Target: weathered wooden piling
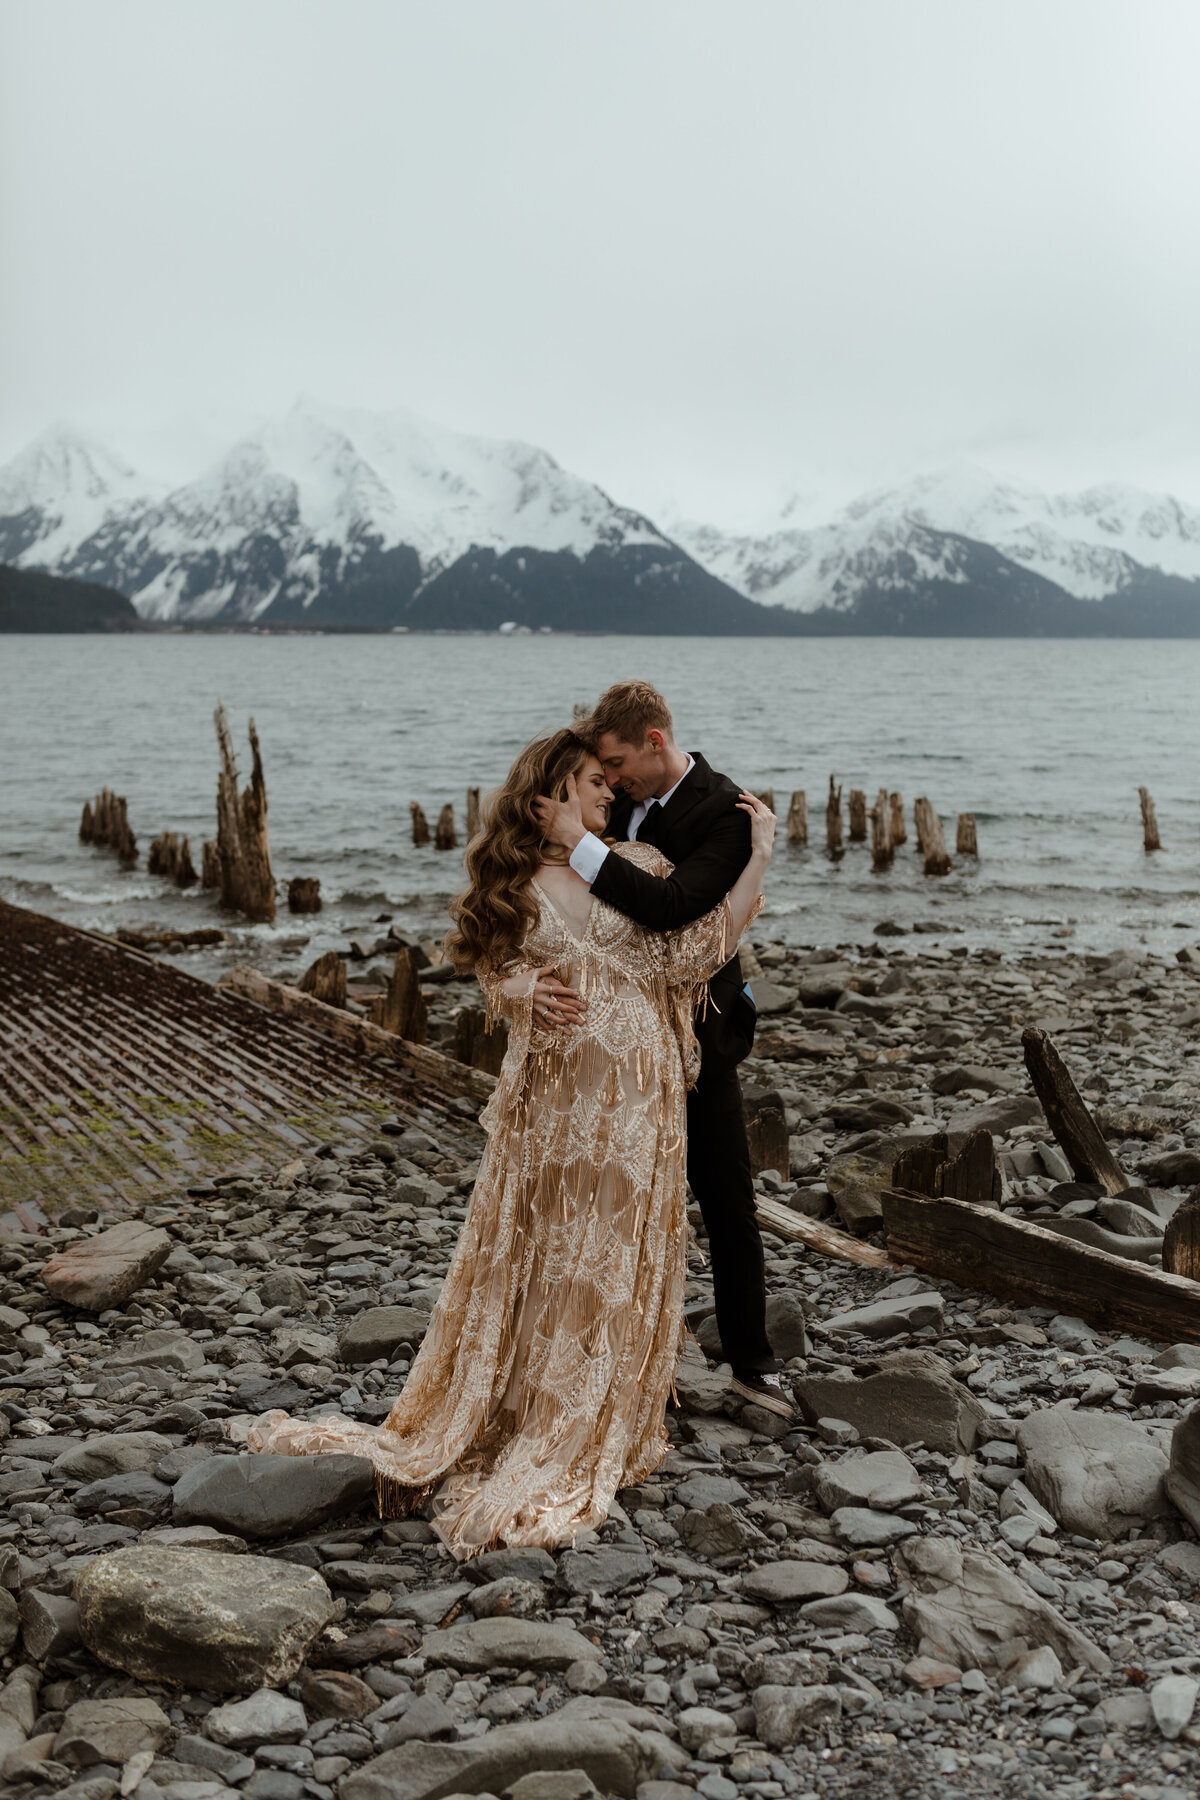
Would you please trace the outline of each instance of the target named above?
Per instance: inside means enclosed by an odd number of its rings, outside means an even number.
[[[370,1010],[373,1023],[411,1042],[423,1044],[427,1037],[427,1008],[420,990],[416,959],[411,948],[403,947],[395,955],[392,973],[385,994],[372,1002]]]
[[[499,1075],[508,1041],[508,1026],[506,1021],[494,1017],[489,1030],[486,1011],[483,1007],[467,1004],[459,1009],[455,1018],[455,1032],[453,1053],[457,1061],[492,1075]]]
[[[109,848],[115,851],[122,867],[132,867],[136,864],[138,852],[136,838],[128,823],[126,798],[113,794],[106,786],[90,803],[84,803],[79,832],[80,841],[102,848]]]
[[[960,855],[978,856],[975,814],[971,813],[960,813],[957,818],[956,841],[956,852]]]
[[[1162,1252],[1162,1266],[1165,1271],[1186,1277],[1191,1280],[1200,1281],[1200,1185],[1191,1190],[1166,1224]]]
[[[788,842],[802,846],[808,845],[808,833],[807,799],[805,790],[795,790],[792,794],[788,812],[786,829]]]
[[[440,810],[435,829],[435,848],[440,851],[454,850],[457,846],[457,834],[455,825],[454,810],[452,803],[447,802]]]
[[[252,771],[249,785],[239,794],[238,776],[227,715],[223,703],[218,703],[214,717],[221,757],[217,799],[217,844],[222,902],[255,921],[270,922],[275,918],[276,902],[267,823],[267,801],[260,748],[253,718],[249,720],[248,730],[252,756]]]
[[[1154,801],[1145,785],[1138,788],[1143,828],[1144,848],[1146,852],[1158,851],[1162,848],[1159,834]]]
[[[187,836],[180,838],[173,832],[163,832],[152,843],[148,851],[147,869],[150,874],[159,874],[171,879],[181,889],[195,884],[198,878],[191,857],[189,840]]]
[[[426,816],[422,807],[415,801],[410,803],[410,813],[412,824],[412,836],[414,845],[419,846],[427,845],[430,841],[430,832]]]
[[[928,799],[922,796],[914,803],[914,815],[918,839],[918,847],[924,854],[924,871],[927,876],[942,876],[951,871],[952,863],[945,846],[942,824],[939,816]]]
[[[895,854],[891,838],[891,807],[887,789],[881,788],[871,812],[871,836],[873,869],[884,870],[891,866]]]
[[[898,846],[907,842],[907,833],[902,795],[898,792],[892,792],[890,796],[891,822],[891,835],[893,846]]]
[[[849,796],[848,806],[849,818],[849,838],[851,842],[865,841],[867,837],[867,810],[866,795],[863,790],[852,789]]]
[[[322,909],[319,877],[295,877],[289,881],[287,898],[289,911],[295,914],[318,914]]]
[[[342,1008],[346,1006],[347,988],[346,964],[336,952],[331,950],[324,953],[306,970],[299,984],[300,990],[329,1005]]]
[[[481,827],[481,789],[477,786],[469,786],[466,795],[466,836],[468,843],[477,836]]]
[[[206,889],[215,889],[220,887],[220,859],[216,839],[207,841],[203,844],[202,853],[201,886]]]
[[[834,778],[831,774],[826,811],[827,850],[831,856],[840,857],[843,853],[842,794],[842,785],[835,786]]]

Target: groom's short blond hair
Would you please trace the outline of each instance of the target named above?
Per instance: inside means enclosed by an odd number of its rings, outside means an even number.
[[[614,684],[602,695],[586,725],[586,733],[592,743],[609,733],[620,742],[639,747],[644,743],[648,732],[653,729],[660,731],[668,742],[674,743],[673,719],[665,699],[652,685],[643,681],[631,680]]]

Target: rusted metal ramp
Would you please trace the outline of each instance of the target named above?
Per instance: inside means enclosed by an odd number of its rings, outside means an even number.
[[[479,1142],[468,1121],[485,1092],[483,1077],[427,1050],[367,1030],[358,1043],[349,1014],[337,1037],[307,1017],[285,1017],[236,992],[219,989],[150,956],[0,901],[0,1208],[40,1208],[49,1216],[69,1205],[138,1201],[172,1193],[191,1180],[273,1166],[328,1142],[351,1144],[376,1135],[384,1118],[424,1126],[458,1149]]]

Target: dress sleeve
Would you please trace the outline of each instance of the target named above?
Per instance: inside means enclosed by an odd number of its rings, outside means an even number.
[[[668,990],[688,993],[698,1005],[706,982],[734,956],[741,938],[731,934],[728,899],[724,899],[689,925],[659,933],[647,932],[648,938],[661,944]],[[662,852],[651,846],[634,843],[617,846],[616,853],[650,874],[662,877],[670,874],[672,866]],[[748,924],[756,917],[762,905],[761,895],[753,908]]]

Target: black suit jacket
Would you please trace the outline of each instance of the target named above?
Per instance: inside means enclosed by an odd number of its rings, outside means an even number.
[[[691,923],[715,907],[735,883],[751,856],[749,816],[736,809],[740,789],[728,778],[713,771],[702,756],[694,754],[694,763],[656,820],[655,842],[675,867],[669,877],[652,876],[620,856],[607,856],[591,888],[594,895],[650,930],[667,931]],[[706,1071],[733,1067],[751,1052],[756,1017],[735,956],[710,981],[708,1006],[697,1015],[696,1028]],[[609,832],[620,840],[626,838],[633,802],[619,794],[610,815]]]

